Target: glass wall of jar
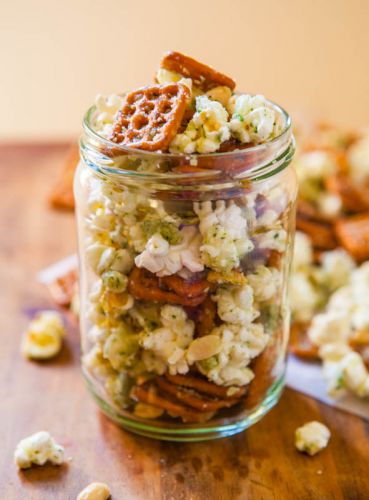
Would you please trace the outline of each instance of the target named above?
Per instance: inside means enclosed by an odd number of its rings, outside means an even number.
[[[294,150],[290,119],[282,109],[273,104],[284,120],[284,129],[279,137],[262,145],[207,155],[179,155],[144,152],[118,146],[98,136],[93,130],[94,107],[89,110],[84,120],[84,134],[81,140],[81,160],[75,179],[79,241],[81,308],[82,366],[89,389],[104,412],[121,425],[139,434],[171,440],[197,440],[234,434],[256,422],[278,401],[283,385],[289,326],[287,288],[293,240],[296,190],[295,172],[289,166]]]

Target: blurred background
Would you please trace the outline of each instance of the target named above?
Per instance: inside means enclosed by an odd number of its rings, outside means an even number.
[[[312,1],[286,0],[261,0],[257,2],[248,0],[179,1],[171,0],[148,1],[108,0],[14,0],[0,3],[0,40],[2,68],[0,79],[0,107],[3,118],[0,122],[0,141],[70,140],[79,134],[82,115],[97,93],[105,94],[123,91],[150,82],[163,52],[170,49],[181,51],[209,64],[234,77],[243,91],[262,93],[286,107],[295,117],[324,118],[340,125],[355,126],[367,125],[369,121],[369,82],[368,59],[369,37],[369,0],[316,0]]]

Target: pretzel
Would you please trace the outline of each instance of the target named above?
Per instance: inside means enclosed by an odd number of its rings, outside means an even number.
[[[308,323],[293,322],[291,326],[290,331],[290,340],[289,347],[291,352],[296,356],[305,359],[310,360],[314,360],[318,359],[318,347],[313,344],[310,340],[307,334]]]
[[[201,279],[193,281],[192,282],[184,279],[177,275],[164,276],[166,277],[159,278],[159,285],[163,284],[176,293],[181,296],[190,298],[192,297],[196,297],[207,292],[209,289],[209,284],[206,279]]]
[[[228,408],[235,405],[239,402],[239,398],[214,399],[204,398],[191,389],[180,388],[179,386],[171,383],[161,377],[157,377],[156,383],[160,389],[173,396],[178,400],[189,406],[194,408],[201,412],[216,411],[222,408]]]
[[[369,210],[369,186],[365,183],[361,185],[357,184],[354,184],[348,174],[337,173],[332,175],[326,179],[326,188],[332,193],[340,197],[343,207],[350,212],[356,213]]]
[[[62,307],[68,307],[71,303],[74,295],[78,280],[78,272],[76,269],[72,269],[62,276],[58,277],[51,283],[47,285],[47,286],[52,298],[56,304]]]
[[[196,327],[196,332],[199,337],[205,336],[211,332],[215,325],[215,320],[217,313],[215,302],[208,295],[202,304],[201,304],[198,317],[195,323]]]
[[[206,65],[178,52],[173,51],[166,53],[161,62],[161,67],[167,70],[175,72],[187,78],[191,78],[193,82],[194,86],[206,91],[218,86],[227,86],[233,91],[236,85],[235,81],[231,78],[221,73]]]
[[[337,247],[337,243],[334,230],[332,225],[302,218],[297,217],[296,224],[296,228],[307,234],[311,239],[314,247],[325,250],[331,250]]]
[[[74,145],[71,149],[57,183],[54,187],[49,197],[49,202],[52,207],[57,209],[74,210],[75,204],[74,202],[73,185],[74,174],[79,161],[79,150],[78,145]]]
[[[166,150],[179,129],[187,107],[187,103],[190,97],[190,91],[186,86],[178,83],[173,83],[162,85],[154,85],[141,88],[127,94],[122,109],[118,112],[110,138],[112,142],[139,149],[151,151]]]
[[[168,380],[170,382],[177,385],[194,389],[197,391],[206,395],[214,396],[220,398],[229,398],[228,394],[229,387],[219,386],[213,383],[201,378],[190,375],[171,375],[166,372],[165,376]],[[246,387],[239,387],[238,389],[230,398],[239,398],[245,394],[247,389]]]
[[[142,386],[134,386],[131,391],[130,395],[132,399],[151,405],[155,407],[164,409],[172,415],[181,417],[184,422],[200,422],[208,420],[213,416],[213,412],[210,413],[200,412],[180,404],[164,398],[157,393],[157,389],[153,386],[146,388]]]
[[[193,307],[197,306],[205,300],[207,294],[205,293],[192,297],[182,296],[172,291],[162,290],[160,287],[160,282],[158,278],[144,269],[134,267],[129,277],[128,288],[129,292],[137,299],[176,304]]]
[[[320,223],[331,223],[331,219],[323,214],[311,203],[305,200],[300,199],[297,203],[297,216],[300,220],[301,218],[311,220]]]
[[[356,215],[338,220],[335,225],[335,233],[340,244],[351,254],[353,258],[360,262],[369,258],[369,213]]]

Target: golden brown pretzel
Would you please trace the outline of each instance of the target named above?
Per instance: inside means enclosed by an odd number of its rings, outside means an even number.
[[[190,91],[186,86],[178,83],[147,86],[131,92],[126,95],[124,105],[117,115],[110,140],[116,143],[139,149],[151,151],[166,150],[179,129],[186,110],[187,104],[190,97]]]
[[[172,51],[167,53],[166,53],[161,62],[161,67],[168,70],[173,71],[187,78],[191,78],[195,86],[205,91],[209,90],[217,86],[226,86],[233,90],[236,85],[235,81],[231,78],[198,61],[178,52]]]
[[[204,379],[199,378],[192,375],[171,375],[167,373],[165,375],[168,380],[173,384],[194,389],[201,393],[208,395],[217,397],[222,398],[229,398],[228,393],[230,387],[219,386],[215,384]],[[239,387],[232,395],[230,399],[238,398],[245,394],[247,389],[246,387]]]
[[[193,297],[181,296],[174,292],[161,289],[159,285],[159,280],[156,276],[149,273],[146,270],[135,267],[132,271],[129,277],[128,290],[136,299],[148,300],[150,301],[184,305],[185,306],[195,307],[204,301],[206,297],[206,292]]]

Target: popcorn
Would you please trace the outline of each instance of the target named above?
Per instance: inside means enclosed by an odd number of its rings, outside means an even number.
[[[316,454],[326,447],[329,441],[331,435],[329,429],[325,425],[321,423],[316,421],[311,422],[307,423],[297,429],[295,433],[295,444],[296,448],[300,451],[305,452],[312,456]]]
[[[261,233],[259,233],[254,235],[254,239],[258,247],[263,249],[275,250],[278,252],[284,252],[286,248],[287,244],[287,232],[283,229],[275,229]]]
[[[17,446],[15,452],[14,457],[16,465],[21,469],[29,468],[33,464],[41,466],[48,462],[48,461],[54,465],[61,465],[64,460],[64,448],[56,443],[49,433],[44,431],[40,431],[20,441]]]
[[[237,287],[219,288],[216,295],[212,296],[213,300],[217,302],[218,314],[223,321],[234,324],[249,324],[261,314],[253,307],[254,295],[252,287],[248,285],[244,285],[241,287]]]
[[[214,328],[209,334],[219,336],[221,343],[220,353],[197,363],[200,372],[207,376],[212,381],[219,385],[232,386],[240,386],[248,384],[254,378],[254,374],[248,366],[252,359],[260,354],[265,348],[270,337],[265,333],[262,324],[252,324],[247,326],[235,324],[224,324],[219,327]]]
[[[53,357],[60,352],[62,345],[62,341],[65,334],[64,324],[60,315],[54,311],[43,311],[34,318],[29,325],[23,336],[21,347],[22,354],[27,358],[36,359],[48,359]]]
[[[347,157],[349,166],[350,166],[350,171],[354,181],[358,183],[369,180],[369,132],[367,131],[365,135],[361,139],[357,141],[349,148]]]
[[[327,343],[347,341],[351,331],[350,324],[350,319],[345,312],[335,311],[329,311],[325,313],[316,315],[313,319],[310,327],[308,331],[308,336],[313,343],[319,346]]]
[[[305,268],[309,266],[313,263],[313,251],[312,244],[310,238],[306,234],[296,230],[295,236],[294,251],[292,264],[294,272]]]
[[[254,96],[244,94],[232,97],[228,105],[228,110],[232,115],[230,122],[230,129],[233,136],[243,143],[260,143],[271,139],[277,136],[281,133],[283,126],[280,118],[271,106],[267,102],[263,96],[259,95]]]
[[[161,310],[161,317],[162,327],[156,329],[150,332],[142,332],[140,339],[140,344],[143,348],[151,351],[152,357],[143,356],[143,360],[148,370],[161,374],[165,371],[168,366],[169,373],[174,374],[178,373],[183,374],[187,373],[189,369],[186,357],[186,350],[193,339],[194,329],[194,325],[193,321],[189,320],[184,310],[178,306],[164,305]],[[157,364],[155,358],[160,362]]]
[[[323,191],[323,180],[335,172],[336,166],[334,159],[328,152],[322,151],[314,151],[301,154],[294,162],[299,183],[299,193],[302,198],[313,202],[318,201]]]
[[[292,274],[289,285],[289,299],[291,311],[295,320],[304,322],[310,320],[321,301],[321,296],[318,290],[314,287],[309,278],[304,272],[297,272]]]
[[[183,133],[177,134],[171,143],[170,148],[170,152],[174,153],[179,152],[189,154],[196,152],[201,153],[211,153],[217,151],[222,143],[230,138],[230,133],[228,123],[228,114],[226,110],[219,102],[210,100],[206,95],[196,97],[196,111],[192,119]]]
[[[247,279],[253,289],[254,295],[255,300],[260,302],[267,301],[273,298],[276,294],[278,290],[281,285],[282,277],[280,273],[276,268],[270,268],[260,265],[256,267],[253,273],[247,275]]]
[[[97,95],[95,101],[96,110],[95,115],[93,122],[94,128],[97,133],[106,138],[108,138],[112,133],[115,116],[118,110],[123,106],[124,98],[118,95],[113,94],[106,97],[100,96],[102,95]]]
[[[200,248],[202,262],[207,266],[219,272],[228,271],[239,265],[241,257],[253,249],[253,245],[248,236],[247,227],[247,220],[243,214],[241,208],[234,204],[226,205],[225,201],[217,201],[213,211],[211,202],[198,203],[194,203],[194,210],[200,219],[199,228],[204,243]]]
[[[120,322],[119,326],[110,330],[110,334],[104,344],[103,349],[103,357],[109,360],[112,367],[116,370],[124,370],[128,367],[131,367],[135,360],[139,347],[139,338],[138,334],[134,334],[123,322]]]
[[[200,259],[200,243],[201,237],[195,226],[187,226],[180,230],[181,239],[181,243],[177,245],[171,245],[159,234],[154,234],[148,241],[143,252],[135,258],[136,267],[143,267],[154,273],[158,276],[166,276],[181,272],[182,270],[186,269],[193,273],[199,272],[203,270],[204,266]]]
[[[329,252],[324,252],[321,257],[321,266],[324,283],[330,290],[334,290],[349,283],[350,276],[355,267],[355,263],[351,256],[343,249],[337,249]]]

